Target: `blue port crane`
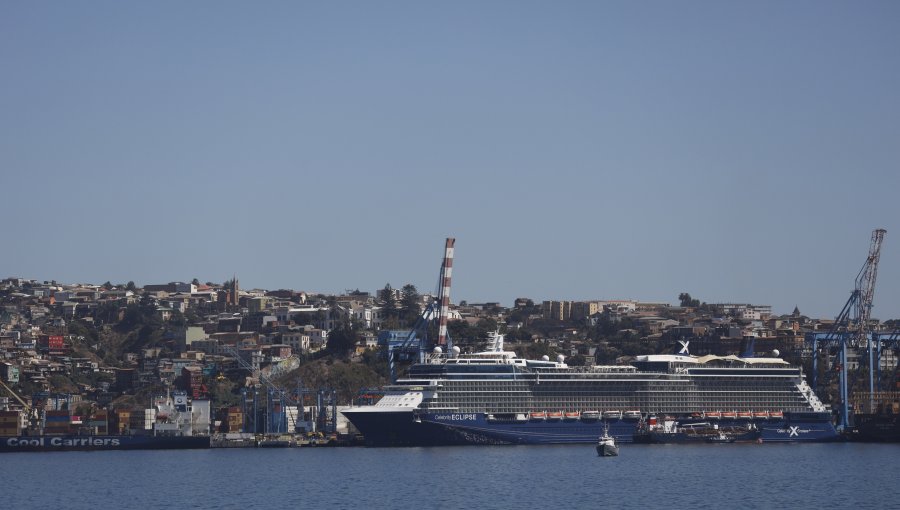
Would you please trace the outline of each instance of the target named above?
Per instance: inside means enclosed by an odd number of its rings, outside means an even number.
[[[839,380],[840,428],[847,428],[849,424],[848,348],[865,349],[869,368],[869,390],[870,398],[874,391],[874,373],[875,359],[873,341],[873,336],[870,331],[870,321],[878,266],[885,229],[875,229],[872,234],[868,257],[856,277],[854,289],[831,328],[825,335],[810,334],[805,338],[812,348],[813,364],[813,388],[819,393],[818,368],[819,349],[825,350],[829,357],[834,356],[838,359],[831,364],[838,368]]]
[[[429,328],[434,321],[438,322],[438,331],[439,335],[443,332],[446,336],[446,346],[448,350],[452,349],[452,341],[448,333],[446,333],[447,307],[449,300],[450,283],[453,255],[454,238],[446,238],[445,252],[439,275],[436,291],[433,298],[417,319],[413,327],[402,342],[396,343],[388,342],[387,349],[390,372],[391,382],[396,382],[396,359],[399,353],[414,353],[420,363],[424,361],[425,354],[434,342],[429,340]]]
[[[248,370],[254,376],[266,387],[267,393],[266,416],[267,416],[265,433],[283,433],[297,428],[296,420],[286,412],[286,404],[294,399],[291,395],[268,377],[258,367],[241,357],[237,347],[223,346],[222,350],[232,355],[241,368]],[[245,424],[245,429],[252,428],[254,432],[259,432],[257,422],[259,392],[254,390],[250,401],[250,393],[245,388],[242,392],[242,399]],[[248,420],[251,402],[252,402],[252,418]]]

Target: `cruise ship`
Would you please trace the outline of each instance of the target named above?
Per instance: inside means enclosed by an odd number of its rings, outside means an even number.
[[[816,396],[799,369],[778,357],[693,356],[686,353],[638,356],[628,365],[579,367],[566,365],[564,358],[533,360],[519,358],[514,352],[503,350],[503,335],[494,334],[487,351],[462,355],[456,347],[445,353],[439,348],[409,368],[405,377],[385,388],[384,396],[375,405],[355,407],[342,411],[372,446],[422,446],[429,445],[594,443],[606,427],[617,442],[632,442],[639,425],[656,416],[685,425],[704,421],[758,430],[759,441],[770,442],[833,441],[840,437],[833,425],[830,411]]]

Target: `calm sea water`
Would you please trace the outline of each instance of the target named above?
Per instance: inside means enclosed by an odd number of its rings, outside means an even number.
[[[467,508],[475,509],[590,508],[704,509],[853,507],[858,508],[900,508],[900,445],[849,444],[737,445],[623,445],[619,457],[599,458],[591,445],[481,447],[240,449],[189,451],[88,452],[0,454],[5,479],[2,488],[3,508],[93,509],[102,508],[183,509],[196,508],[339,509],[390,508],[394,509]]]

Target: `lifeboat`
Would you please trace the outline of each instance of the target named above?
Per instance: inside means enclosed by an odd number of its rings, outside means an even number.
[[[737,417],[737,413],[733,411],[727,411],[722,413],[722,419],[736,419]]]
[[[749,411],[742,411],[737,413],[738,418],[743,419],[748,419],[752,418],[752,413]]]
[[[718,411],[711,411],[713,412],[709,412],[705,413],[705,417],[708,419],[719,419],[722,417],[722,413]]]
[[[576,411],[574,412],[568,412],[568,411],[564,413],[564,418],[567,420],[574,420],[579,418],[580,414],[580,413]]]
[[[753,412],[753,417],[756,419],[764,419],[768,418],[768,412],[766,411],[757,411]]]
[[[640,419],[642,413],[638,410],[628,410],[624,412],[624,418],[627,419]]]
[[[600,411],[588,410],[590,411],[585,411],[581,413],[581,419],[584,421],[589,421],[598,420],[601,416]]]
[[[610,410],[612,411],[604,411],[602,415],[604,419],[621,419],[622,417],[622,411],[614,410]]]
[[[544,420],[546,417],[546,413],[543,411],[538,411],[536,412],[531,412],[530,415],[530,419],[533,420]]]
[[[551,411],[546,414],[546,419],[549,420],[560,420],[564,414],[560,411]]]
[[[783,412],[781,411],[773,411],[769,413],[769,417],[772,419],[783,419],[784,417]]]

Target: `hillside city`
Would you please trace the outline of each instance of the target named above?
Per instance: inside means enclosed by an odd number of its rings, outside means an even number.
[[[152,396],[172,389],[184,390],[191,399],[210,399],[215,413],[239,404],[243,391],[259,386],[261,376],[290,387],[333,388],[339,402],[349,404],[362,391],[388,383],[387,345],[402,343],[434,298],[407,284],[397,290],[389,285],[373,293],[354,290],[337,296],[289,290],[242,289],[237,278],[222,283],[178,282],[139,286],[133,284],[72,284],[7,277],[0,282],[0,379],[19,396],[63,394],[85,416],[102,409],[143,408]],[[461,302],[451,305],[448,326],[451,341],[465,351],[479,350],[489,332],[505,333],[506,348],[526,357],[563,356],[569,365],[607,365],[622,363],[639,354],[675,352],[686,344],[692,354],[740,354],[749,348],[762,357],[777,351],[787,360],[811,370],[811,351],[804,341],[806,333],[828,330],[834,320],[806,317],[796,308],[788,315],[775,315],[769,305],[742,303],[706,303],[681,292],[677,304],[620,300],[556,301],[519,298],[509,307],[496,303]],[[897,321],[873,322],[874,329],[894,327]],[[883,361],[892,367],[896,364],[891,355]]]

